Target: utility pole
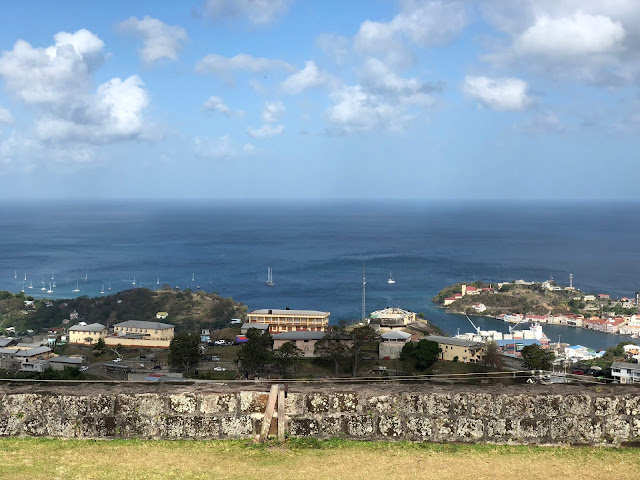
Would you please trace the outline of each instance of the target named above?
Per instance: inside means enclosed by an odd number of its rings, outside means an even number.
[[[363,268],[362,289],[362,322],[364,322],[366,317],[366,260],[363,260]]]

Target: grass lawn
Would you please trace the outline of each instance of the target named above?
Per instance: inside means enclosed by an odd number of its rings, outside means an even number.
[[[335,479],[364,480],[383,479],[488,480],[514,478],[520,480],[537,479],[617,479],[636,479],[640,465],[640,454],[634,449],[590,448],[554,448],[515,446],[419,444],[403,443],[297,440],[284,445],[256,446],[247,441],[148,441],[126,440],[100,441],[7,438],[0,440],[0,477],[15,480],[62,479],[292,479]]]

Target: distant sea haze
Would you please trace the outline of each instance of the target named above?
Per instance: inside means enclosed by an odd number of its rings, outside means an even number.
[[[521,279],[539,281],[552,277],[561,284],[568,284],[569,273],[574,273],[574,286],[588,292],[631,297],[640,285],[640,224],[634,215],[637,205],[621,204],[590,205],[482,203],[478,204],[380,203],[340,204],[159,203],[115,203],[6,205],[0,208],[0,289],[16,292],[22,290],[37,298],[68,298],[80,295],[99,296],[103,286],[107,294],[135,287],[157,288],[158,284],[214,291],[247,304],[249,308],[277,308],[330,310],[332,324],[340,320],[355,321],[361,317],[363,262],[366,269],[366,312],[392,305],[420,312],[452,334],[472,330],[465,318],[442,312],[429,299],[445,286],[462,281],[494,282]],[[551,340],[582,344],[594,348],[608,347],[625,338],[558,326],[543,327]],[[483,329],[507,330],[503,322],[492,319],[476,319]],[[274,287],[265,286],[269,266],[273,269]],[[47,294],[53,273],[56,286]],[[386,283],[391,274],[397,283]]]

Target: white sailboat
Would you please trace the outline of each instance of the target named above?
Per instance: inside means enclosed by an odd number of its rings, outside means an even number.
[[[41,291],[46,291],[45,282],[43,277],[41,284],[42,284]]]
[[[25,286],[24,282],[21,290],[22,293],[26,292],[25,291]]]
[[[109,280],[108,289],[110,292],[111,290],[111,285]]]
[[[27,280],[27,276],[26,271],[24,277],[24,282],[28,281]]]
[[[275,284],[273,281],[272,268],[268,266],[267,281],[264,283],[268,286],[274,286]]]
[[[195,282],[195,275],[196,274],[192,273],[192,282]]]
[[[88,275],[86,272],[85,277],[85,281],[89,280],[88,279]]]
[[[72,292],[78,292],[80,291],[79,286],[79,282],[77,282],[77,284],[76,289],[72,290]]]
[[[52,272],[52,278],[51,276],[52,283],[52,285],[55,289],[56,285],[55,278],[54,279],[54,275]]]
[[[134,274],[132,285],[136,285],[136,281],[135,276]]]
[[[102,287],[100,293],[103,294],[105,293],[104,283],[103,285],[102,283]]]
[[[159,285],[159,277],[157,277],[157,280],[156,285]]]
[[[47,293],[51,294],[52,292],[53,294],[52,286],[50,282],[49,285],[49,290],[48,288]]]
[[[31,289],[33,288],[32,281],[30,281],[30,284],[28,288]]]
[[[396,283],[394,279],[393,278],[391,271],[390,270],[390,274],[389,277],[387,281],[388,284],[394,284]]]
[[[17,270],[14,270],[14,278],[17,279],[18,278],[17,275]]]

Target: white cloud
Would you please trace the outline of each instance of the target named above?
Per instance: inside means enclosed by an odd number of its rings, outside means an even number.
[[[388,22],[380,22],[367,20],[362,23],[355,39],[355,46],[359,51],[367,53],[383,53],[391,48],[398,48],[398,43],[402,38],[422,47],[440,44],[448,42],[457,36],[467,24],[467,17],[466,8],[463,2],[452,0],[431,0],[427,1],[404,1],[403,10]]]
[[[94,68],[101,63],[104,43],[92,33],[84,29],[71,34],[62,31],[54,36],[55,45],[45,48],[34,48],[28,43],[22,40],[17,41],[12,50],[4,51],[0,57],[0,74],[4,79],[8,89],[24,102],[31,104],[49,104],[53,105],[66,102],[91,86],[92,81],[91,74]]]
[[[215,19],[225,18],[232,19],[246,19],[251,23],[259,25],[270,24],[279,17],[285,14],[293,0],[207,0],[205,4],[204,13],[209,16]]]
[[[278,121],[282,116],[286,110],[284,104],[279,101],[274,102],[266,102],[263,108],[262,115],[263,122],[268,123],[274,123]]]
[[[484,58],[501,68],[524,68],[547,77],[609,87],[615,87],[640,80],[640,3],[635,0],[595,1],[573,0],[523,0],[516,2],[509,0],[488,0],[481,5],[482,13],[487,22],[503,34],[495,37],[490,44],[489,52]]]
[[[466,76],[461,87],[463,93],[468,96],[479,101],[483,105],[489,108],[500,111],[511,111],[522,110],[531,104],[532,100],[527,93],[528,86],[526,82],[517,78],[491,78],[484,76]]]
[[[378,128],[398,131],[404,129],[407,123],[418,115],[415,111],[431,105],[433,101],[428,95],[418,94],[391,96],[385,96],[369,92],[361,85],[344,87],[331,93],[330,98],[334,103],[327,111],[327,118],[329,122],[335,125],[335,132],[343,134],[371,130]]]
[[[223,101],[221,98],[215,96],[211,96],[203,105],[202,107],[204,110],[218,112],[228,116],[231,114],[231,111],[227,105]]]
[[[441,85],[427,82],[423,82],[417,79],[406,79],[399,76],[385,63],[375,58],[370,57],[364,60],[362,67],[358,70],[361,83],[367,86],[368,89],[377,93],[400,95],[429,94],[442,89]]]
[[[1,106],[0,107],[0,125],[13,123],[14,119],[9,110],[6,109]]]
[[[2,53],[0,57],[0,76],[5,80],[7,88],[16,98],[34,107],[35,116],[33,133],[27,132],[23,138],[28,138],[31,146],[35,142],[42,142],[45,150],[53,152],[59,151],[67,161],[87,162],[93,157],[92,150],[79,144],[101,144],[134,139],[149,139],[143,114],[150,101],[143,82],[136,74],[124,79],[114,78],[103,83],[93,92],[93,70],[102,63],[104,43],[95,34],[83,29],[74,33],[60,32],[54,36],[55,45],[36,49],[21,39],[16,42],[13,49]],[[27,150],[35,156],[39,156],[39,150],[32,146]]]
[[[260,128],[256,129],[249,127],[247,128],[247,132],[251,137],[260,139],[269,138],[279,135],[283,133],[286,128],[282,125],[263,124]]]
[[[142,114],[149,102],[147,93],[143,87],[143,81],[136,75],[132,75],[123,81],[119,78],[112,79],[100,85],[95,94],[84,99],[84,102],[76,104],[72,110],[63,115],[44,114],[36,123],[35,130],[39,138],[50,141],[71,140],[93,143],[104,143],[121,140],[133,139],[142,135],[144,126]]]
[[[282,82],[281,87],[285,93],[296,95],[309,88],[316,87],[328,86],[337,82],[331,75],[319,69],[313,61],[305,61],[305,67],[287,78]]]
[[[623,27],[618,23],[605,16],[599,15],[591,15],[579,12],[567,17],[554,18],[544,15],[538,18],[535,23],[515,39],[514,50],[520,55],[539,55],[553,57],[599,54],[619,49],[625,34]]]
[[[212,139],[197,137],[193,138],[194,153],[198,156],[202,158],[218,160],[231,160],[244,157],[249,156],[255,153],[256,149],[252,144],[246,143],[240,147],[235,144],[229,135],[225,135],[216,139]]]
[[[177,60],[179,51],[187,37],[186,31],[181,27],[168,25],[161,21],[147,15],[141,20],[133,16],[117,25],[122,31],[129,32],[139,36],[143,39],[143,46],[139,51],[142,60],[145,64],[149,65],[161,59]]]
[[[322,33],[316,39],[316,45],[327,55],[331,58],[338,64],[343,64],[349,54],[350,46],[350,40],[346,37],[333,33]]]
[[[196,73],[207,73],[215,75],[227,81],[233,81],[233,71],[241,71],[255,73],[282,69],[290,71],[295,69],[285,61],[252,56],[245,54],[239,54],[232,57],[226,57],[215,54],[210,54],[201,59],[196,66]]]

